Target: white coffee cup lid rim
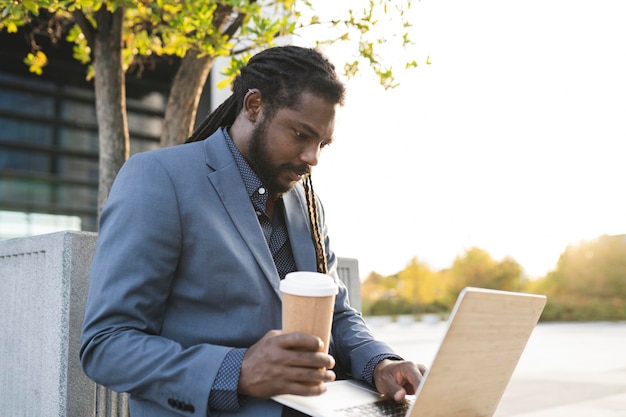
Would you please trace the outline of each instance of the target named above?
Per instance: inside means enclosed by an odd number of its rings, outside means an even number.
[[[280,283],[280,291],[287,294],[302,296],[321,297],[335,295],[338,293],[338,286],[330,276],[316,272],[304,271],[298,271],[287,274],[285,278]]]

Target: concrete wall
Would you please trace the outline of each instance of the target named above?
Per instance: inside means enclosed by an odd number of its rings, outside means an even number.
[[[0,416],[41,417],[128,417],[128,399],[126,394],[118,394],[94,383],[85,376],[79,363],[79,344],[89,279],[89,272],[97,237],[96,233],[67,231],[25,238],[0,241]],[[351,304],[360,310],[360,285],[357,259],[339,258],[338,271],[340,277],[349,289]]]
[[[95,234],[79,232],[61,232],[28,238],[0,241],[0,374],[0,416],[43,417],[83,417],[93,415],[95,387],[82,372],[78,357],[80,332],[87,292],[88,272],[95,246]]]

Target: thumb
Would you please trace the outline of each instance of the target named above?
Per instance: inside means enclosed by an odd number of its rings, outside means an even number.
[[[398,385],[396,390],[393,396],[394,401],[398,402],[403,401],[407,393],[405,389],[401,386]]]

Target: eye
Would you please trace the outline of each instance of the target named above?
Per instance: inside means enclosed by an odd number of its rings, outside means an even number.
[[[332,143],[332,141],[325,141],[327,142],[323,142],[320,144],[320,148],[322,149],[331,145]]]
[[[308,139],[309,136],[297,130],[294,130],[294,134],[300,139],[304,140]]]

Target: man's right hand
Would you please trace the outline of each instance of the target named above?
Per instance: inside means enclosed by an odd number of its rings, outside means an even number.
[[[248,349],[243,359],[238,386],[238,394],[262,398],[268,398],[275,395],[290,394],[308,396],[319,395],[325,391],[324,382],[335,381],[335,374],[331,369],[336,365],[333,357],[321,351],[324,343],[319,338],[303,333],[283,333],[277,330],[272,330]]]

